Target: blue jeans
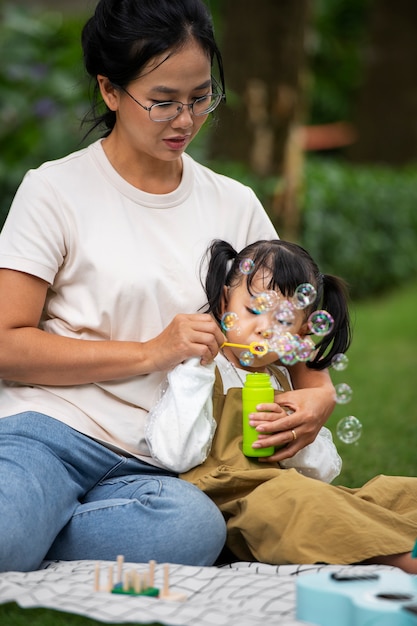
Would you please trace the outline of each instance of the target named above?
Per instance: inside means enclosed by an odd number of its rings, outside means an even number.
[[[226,529],[222,515],[212,501],[196,487],[170,473],[133,458],[121,456],[57,420],[39,413],[28,412],[0,419],[0,571],[30,571],[38,568],[43,559],[74,560],[84,559],[113,560],[121,553],[127,561],[140,562],[156,561],[195,565],[212,565],[225,543]]]

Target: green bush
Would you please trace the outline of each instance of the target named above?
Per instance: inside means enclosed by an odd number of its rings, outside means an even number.
[[[60,157],[80,146],[82,137],[80,122],[88,108],[88,84],[84,76],[80,38],[81,18],[66,16],[64,20],[62,14],[56,11],[31,11],[5,4],[0,10],[0,153],[0,227],[4,220],[17,187],[26,171],[48,160]]]
[[[417,275],[417,166],[399,170],[377,167],[354,166],[334,160],[324,160],[309,158],[306,165],[304,197],[302,203],[302,222],[300,241],[311,253],[325,273],[333,273],[344,277],[350,285],[352,296],[361,298],[383,292]]]

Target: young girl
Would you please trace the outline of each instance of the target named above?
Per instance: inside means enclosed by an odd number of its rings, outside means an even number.
[[[269,372],[273,387],[280,392],[292,389],[289,373],[282,363],[291,364],[298,361],[308,361],[310,367],[322,368],[327,366],[335,355],[348,349],[350,338],[350,328],[346,292],[343,282],[335,277],[322,275],[307,252],[295,244],[280,240],[260,241],[245,248],[238,255],[228,242],[215,241],[210,249],[211,256],[206,281],[206,291],[210,312],[225,332],[226,342],[214,360],[225,391],[242,387],[247,372]],[[215,430],[215,423],[211,416],[213,385],[216,398],[220,380],[215,383],[215,366],[200,367],[197,360],[192,359],[181,364],[167,375],[168,385],[163,387],[161,399],[149,414],[146,429],[148,443],[155,459],[173,471],[184,472],[205,461]],[[333,443],[330,431],[323,427],[317,439],[290,458],[281,458],[279,449],[297,440],[296,430],[292,429],[272,439],[261,433],[254,447],[259,448],[277,445],[282,467],[295,467],[304,474],[330,482],[340,473],[341,460]],[[333,321],[330,329],[316,344],[306,339],[311,333],[307,320],[319,304],[327,307],[327,312]],[[299,299],[295,307],[291,300],[298,285],[311,288],[312,300],[305,306]],[[278,404],[268,410],[267,419],[274,423],[281,417],[292,412],[292,407],[287,404],[283,410]],[[254,415],[253,423],[261,429],[264,425]],[[226,419],[236,425],[241,422],[230,419],[229,406]],[[279,352],[281,352],[281,367],[271,367],[280,362]],[[293,357],[294,350],[298,352],[298,358]],[[224,424],[219,415],[214,418]],[[277,460],[274,454],[269,460]]]
[[[281,401],[279,389],[273,404],[259,405],[251,418],[259,433],[258,448],[276,446],[277,450],[271,457],[258,460],[245,457],[241,451],[242,429],[241,388],[247,371],[268,371],[284,389],[288,381],[281,368],[274,367],[279,360],[287,361],[289,354],[282,350],[276,326],[285,325],[284,335],[289,329],[296,343],[314,329],[317,338],[308,360],[309,367],[320,368],[329,364],[335,355],[346,350],[351,342],[346,293],[343,282],[338,278],[321,274],[308,253],[297,245],[282,241],[261,241],[248,246],[238,254],[230,244],[218,240],[212,245],[206,283],[209,310],[226,332],[226,341],[216,361],[218,375],[207,375],[207,369],[188,361],[171,372],[170,385],[151,415],[147,431],[157,452],[174,454],[177,461],[188,455],[187,440],[170,436],[184,432],[194,438],[192,410],[200,403],[201,413],[193,415],[206,461],[182,475],[209,495],[221,509],[227,523],[227,545],[237,558],[272,563],[386,563],[417,573],[417,561],[410,556],[417,534],[417,478],[378,476],[359,489],[332,486],[323,480],[314,480],[331,460],[325,454],[334,454],[333,444],[320,433],[315,442],[287,461],[282,446],[291,447],[297,438],[289,403]],[[198,380],[201,370],[205,378],[205,393],[211,388],[213,395],[212,404],[203,401]],[[331,315],[320,317],[328,322],[326,329],[314,327],[314,312],[318,309]],[[227,344],[247,344],[255,347],[252,362],[239,346]],[[305,307],[292,309],[292,318],[279,303],[290,302],[301,305]],[[299,285],[311,286],[312,300],[300,295]],[[285,422],[286,428],[276,436],[276,424]],[[256,346],[271,347],[257,356]],[[169,444],[155,445],[163,440],[164,431]],[[193,407],[186,402],[191,395]],[[179,422],[178,431],[171,425]],[[307,357],[304,349],[301,358]]]

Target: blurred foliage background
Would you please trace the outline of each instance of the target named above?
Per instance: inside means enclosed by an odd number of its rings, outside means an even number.
[[[66,16],[55,10],[44,10],[40,8],[26,9],[16,4],[3,4],[1,8],[0,41],[0,218],[3,222],[17,187],[24,173],[30,168],[36,167],[44,161],[60,157],[76,148],[81,139],[80,120],[88,106],[88,91],[83,71],[80,43],[80,17]]]
[[[415,208],[417,195],[417,94],[411,62],[417,64],[416,43],[417,6],[410,0],[399,0],[394,6],[385,0],[263,0],[254,14],[251,0],[213,0],[209,1],[225,61],[227,85],[227,105],[218,112],[191,148],[192,154],[219,171],[236,177],[255,188],[282,237],[298,240],[312,252],[325,272],[342,274],[349,283],[353,297],[369,296],[415,277],[417,270],[417,221]],[[5,218],[17,186],[27,169],[81,147],[86,129],[79,124],[88,110],[89,88],[82,64],[80,29],[95,2],[28,1],[0,4],[0,226]],[[387,99],[391,107],[377,130],[385,149],[371,138],[369,129],[380,117],[378,111]],[[404,147],[404,154],[392,153],[384,138],[392,133]],[[405,64],[409,69],[400,85],[397,75]],[[396,50],[397,73],[391,64],[392,50]],[[387,63],[392,74],[386,76]]]
[[[387,467],[386,458],[390,459],[389,469],[415,475],[417,467],[409,443],[417,438],[416,403],[413,399],[416,331],[412,318],[417,302],[417,5],[414,0],[265,0],[253,5],[252,0],[207,0],[214,16],[217,36],[224,55],[228,104],[219,108],[195,141],[189,152],[214,169],[233,176],[254,187],[282,237],[298,241],[314,255],[323,272],[341,275],[348,281],[353,299],[357,338],[350,377],[355,385],[353,412],[369,417],[364,435],[368,446],[344,451],[345,473],[340,477],[353,486]],[[82,147],[85,131],[80,124],[89,107],[89,85],[82,66],[80,28],[95,6],[95,0],[21,0],[13,3],[0,0],[0,226],[4,220],[17,187],[26,170]],[[380,434],[390,432],[389,442],[383,436],[384,449]]]

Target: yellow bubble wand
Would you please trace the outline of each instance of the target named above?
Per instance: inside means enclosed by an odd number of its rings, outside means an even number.
[[[245,344],[234,343],[228,342],[224,342],[221,347],[222,349],[224,346],[233,347],[248,349],[253,355],[260,356],[264,356],[268,351],[268,345],[264,342],[251,342],[249,345]]]

